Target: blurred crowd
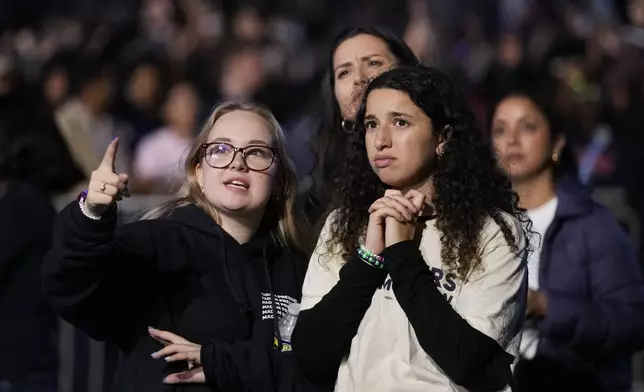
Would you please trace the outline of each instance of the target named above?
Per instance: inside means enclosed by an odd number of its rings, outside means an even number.
[[[131,174],[130,190],[135,194],[169,194],[184,180],[181,162],[208,111],[218,102],[235,99],[256,101],[269,107],[286,131],[295,163],[304,188],[315,161],[314,142],[320,119],[320,89],[326,72],[330,42],[341,27],[356,25],[386,26],[401,36],[423,61],[446,71],[460,80],[481,122],[486,125],[493,103],[507,86],[548,85],[576,157],[580,181],[591,186],[619,188],[633,216],[644,216],[643,154],[639,151],[644,144],[644,0],[349,0],[109,0],[0,0],[0,167],[7,167],[7,162],[34,162],[38,165],[11,167],[12,176],[33,177],[52,195],[77,193],[93,169],[97,167],[110,140],[118,136],[121,140],[117,170]],[[1,243],[14,241],[3,220]],[[54,214],[33,210],[34,218]],[[42,339],[52,341],[43,329]],[[23,140],[17,145],[6,140]]]
[[[294,1],[266,0],[244,1],[181,0],[16,2],[7,0],[0,2],[0,94],[29,92],[35,110],[51,111],[77,166],[86,176],[111,138],[119,135],[127,151],[118,166],[132,174],[134,193],[167,193],[182,177],[178,162],[208,110],[217,102],[230,99],[251,99],[269,106],[289,134],[300,171],[304,177],[313,160],[307,150],[315,125],[320,82],[324,72],[329,41],[342,25],[384,25],[401,35],[421,59],[458,77],[469,93],[477,113],[484,122],[491,103],[506,85],[551,83],[552,93],[566,120],[569,139],[577,154],[581,179],[584,183],[626,186],[635,190],[640,168],[638,148],[644,77],[644,2],[640,0],[607,1],[603,0],[565,1],[500,0],[439,2],[427,0],[391,1]]]

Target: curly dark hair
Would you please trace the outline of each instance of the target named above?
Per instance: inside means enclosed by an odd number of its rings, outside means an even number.
[[[330,228],[332,245],[340,245],[345,259],[354,252],[365,231],[368,220],[367,210],[372,203],[383,195],[388,186],[379,179],[370,166],[366,152],[364,120],[367,96],[375,89],[393,89],[407,93],[414,104],[421,109],[431,120],[434,135],[437,140],[445,140],[442,154],[436,157],[433,173],[427,173],[427,178],[431,176],[434,189],[431,202],[436,214],[436,226],[440,232],[442,262],[464,282],[480,265],[479,236],[489,216],[499,225],[506,240],[514,252],[518,254],[525,249],[518,249],[513,231],[503,216],[504,211],[530,226],[524,210],[518,206],[518,196],[512,189],[510,181],[499,169],[489,140],[480,128],[459,86],[446,74],[434,68],[423,66],[410,68],[400,68],[389,71],[376,78],[369,86],[358,114],[358,130],[353,136],[351,154],[342,162],[343,176],[336,181],[337,196],[330,211],[334,211],[334,218]]]

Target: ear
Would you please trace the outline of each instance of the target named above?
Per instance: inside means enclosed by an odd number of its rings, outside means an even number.
[[[203,172],[203,168],[200,162],[195,167],[195,176],[200,187],[203,191],[204,185]]]
[[[440,157],[442,156],[444,152],[445,146],[447,140],[446,136],[442,135],[439,135],[438,140],[435,151],[436,156]]]
[[[563,134],[559,134],[553,141],[552,153],[561,156],[561,154],[565,146],[567,141],[565,136]]]

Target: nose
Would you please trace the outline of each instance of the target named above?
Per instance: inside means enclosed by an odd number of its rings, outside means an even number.
[[[515,129],[510,129],[507,133],[507,137],[506,141],[508,146],[515,146],[519,144],[519,132]]]
[[[381,127],[377,132],[374,141],[374,146],[379,152],[386,148],[390,148],[392,144],[391,135],[388,127]]]
[[[366,76],[364,70],[363,71],[362,67],[357,67],[355,72],[354,73],[354,85],[360,85],[364,83],[366,78],[364,77]]]
[[[232,170],[243,171],[248,171],[248,168],[245,162],[242,151],[235,151],[235,154],[231,163],[228,168]]]

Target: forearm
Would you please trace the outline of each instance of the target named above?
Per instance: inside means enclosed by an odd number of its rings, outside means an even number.
[[[116,213],[112,208],[102,220],[93,220],[83,215],[76,201],[67,206],[60,214],[56,225],[53,246],[45,258],[41,268],[43,289],[48,299],[61,316],[97,339],[104,340],[115,331],[117,322],[126,325],[137,313],[136,307],[145,301],[148,296],[146,281],[150,268],[149,262],[154,256],[150,253],[151,241],[133,232],[115,236]],[[136,248],[137,252],[129,251]]]
[[[309,380],[317,385],[324,386],[333,384],[337,376],[337,372],[342,360],[349,352],[351,343],[365,314],[370,306],[375,291],[383,284],[387,274],[384,270],[375,268],[361,261],[358,257],[354,256],[342,269],[340,273],[340,281],[311,309],[301,312],[292,339],[294,353],[299,368]]]
[[[267,344],[263,345],[253,341],[247,341],[229,344],[214,341],[201,347],[201,359],[207,384],[216,390],[223,390],[273,392],[304,392],[312,390],[296,369],[291,352],[281,352]]]
[[[454,310],[437,289],[433,275],[424,261],[416,245],[411,240],[388,247],[383,254],[392,279],[394,292],[399,303],[412,325],[421,346],[425,351],[456,384],[466,385],[488,373],[496,373],[495,376],[501,380],[505,380],[505,372],[513,358],[503,350],[495,340],[473,327]]]

